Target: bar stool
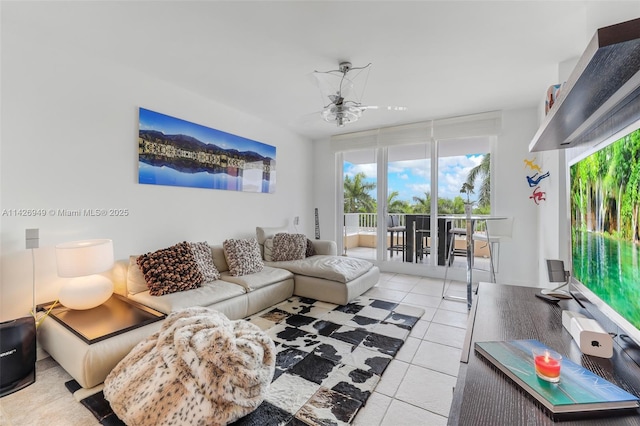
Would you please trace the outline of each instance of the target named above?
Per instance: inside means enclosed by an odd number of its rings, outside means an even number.
[[[390,243],[388,248],[391,258],[394,252],[401,252],[403,261],[405,260],[406,238],[406,228],[404,225],[400,225],[400,219],[399,215],[388,215],[387,220],[387,230],[390,234]],[[396,241],[394,245],[394,232],[396,235]],[[402,236],[402,244],[400,244],[400,236]]]
[[[426,255],[430,254],[431,249],[429,244],[430,232],[430,216],[417,216],[415,220],[415,228],[414,232],[415,238],[414,237],[415,245],[415,260],[416,264],[420,260]]]
[[[511,239],[513,228],[513,218],[505,218],[507,219],[493,220],[486,220],[486,233],[482,233],[474,232],[473,236],[473,240],[482,241],[488,246],[489,252],[489,261],[490,259],[489,270],[492,278],[492,282],[496,283],[496,277],[495,275],[499,266],[499,253],[500,243]]]

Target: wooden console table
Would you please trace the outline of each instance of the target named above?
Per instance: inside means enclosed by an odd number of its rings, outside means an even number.
[[[474,342],[525,339],[536,339],[558,351],[564,356],[635,395],[640,395],[640,347],[620,336],[622,332],[587,301],[581,299],[584,309],[574,300],[563,300],[557,305],[548,303],[534,296],[541,289],[488,283],[482,282],[470,313],[467,333],[448,423],[450,425],[551,425],[555,424],[542,408],[538,407],[533,399],[473,351]],[[575,311],[594,318],[608,331],[618,333],[614,340],[614,357],[607,359],[583,355],[569,333],[562,326],[562,310]],[[630,414],[594,418],[592,414],[580,420],[562,421],[560,425],[640,425],[640,409]]]

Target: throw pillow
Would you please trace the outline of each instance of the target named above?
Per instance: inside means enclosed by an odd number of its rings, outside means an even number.
[[[288,232],[288,227],[256,227],[256,235],[257,241],[259,245],[261,254],[264,258],[264,245],[266,240],[274,237],[278,233],[284,233]]]
[[[127,290],[128,294],[135,294],[146,291],[148,290],[148,286],[143,273],[137,263],[138,256],[130,256],[129,266],[127,270]]]
[[[264,263],[261,256],[260,249],[257,240],[253,239],[229,239],[224,241],[223,244],[225,255],[229,268],[230,274],[234,276],[241,276],[262,271],[264,267]]]
[[[273,244],[272,257],[273,261],[287,261],[304,259],[305,257],[307,242],[306,243],[307,237],[303,234],[277,233],[273,239]]]
[[[305,257],[315,256],[313,255],[317,254],[315,252],[315,248],[312,241],[309,239],[307,239]]]
[[[216,280],[220,278],[220,273],[213,262],[212,251],[207,242],[200,242],[196,243],[190,242],[189,244],[191,247],[197,267],[202,274],[204,282],[208,282]]]
[[[173,246],[150,253],[145,254],[138,257],[137,262],[146,280],[150,295],[158,296],[196,288],[203,282],[203,276],[196,263],[190,244],[186,242],[182,242]]]

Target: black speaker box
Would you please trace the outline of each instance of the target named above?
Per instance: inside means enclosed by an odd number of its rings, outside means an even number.
[[[36,345],[36,328],[33,316],[29,316],[0,323],[0,397],[10,394],[34,383],[35,379]]]

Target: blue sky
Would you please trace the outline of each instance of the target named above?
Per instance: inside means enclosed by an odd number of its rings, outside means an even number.
[[[197,124],[142,108],[139,108],[139,130],[157,130],[167,135],[180,134],[187,135],[195,138],[202,142],[209,144],[213,144],[226,149],[232,148],[241,151],[251,151],[259,153],[263,156],[275,159],[276,151],[276,147]]]
[[[389,163],[388,170],[388,192],[399,191],[398,199],[413,203],[413,196],[424,198],[425,192],[430,192],[431,180],[430,159],[420,159]],[[460,195],[460,189],[470,170],[482,162],[483,154],[461,156],[443,157],[439,158],[439,189],[439,197],[452,199]],[[344,171],[345,175],[352,177],[359,172],[364,172],[369,182],[375,182],[376,170],[376,164],[353,164],[345,162]],[[475,182],[476,188],[479,186],[479,182]],[[375,190],[372,194],[376,199]]]

